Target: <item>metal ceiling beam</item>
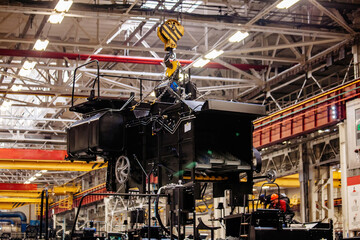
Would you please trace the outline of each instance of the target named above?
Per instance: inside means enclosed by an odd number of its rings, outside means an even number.
[[[256,77],[253,75],[239,69],[234,67],[231,65],[225,62],[219,58],[215,58],[214,61],[219,63],[224,66],[230,69],[239,73],[252,80],[258,85],[261,85],[263,83],[261,79]]]
[[[321,11],[323,12],[333,20],[347,31],[352,34],[356,34],[356,32],[343,21],[337,17],[331,12],[320,4],[318,1],[314,0],[307,0],[311,3]]]
[[[142,29],[142,28],[146,23],[146,21],[142,21],[134,30],[135,31],[132,31],[128,38],[126,38],[124,42],[121,44],[125,45],[130,42],[130,40],[134,37],[136,33]]]
[[[130,71],[116,70],[106,70],[102,69],[101,72],[104,73],[114,74],[125,75],[145,76],[162,78],[163,77],[163,73],[159,73],[141,72]],[[196,80],[200,80],[219,81],[231,82],[246,83],[253,83],[253,81],[251,80],[245,79],[231,78],[219,77],[203,76],[195,75],[191,75],[191,79]],[[78,70],[80,71],[85,72],[91,72],[95,73],[97,69],[93,69],[83,68]]]
[[[20,120],[43,121],[47,121],[62,122],[69,122],[71,123],[76,121],[78,120],[71,119],[53,118],[46,118],[28,117],[15,116],[7,115],[0,115],[0,120],[1,118],[5,119]]]
[[[199,87],[198,90],[199,92],[214,91],[218,91],[234,89],[239,89],[251,87],[256,85],[251,85],[241,84],[243,85],[236,84],[232,84],[230,85],[221,85],[215,86],[203,87]]]
[[[221,21],[214,16],[202,15],[195,15],[184,13],[182,13],[182,18],[185,20],[186,24],[195,24],[197,27],[200,24],[206,24],[210,27],[214,26],[214,21],[220,23],[221,28],[226,29],[235,29],[240,27],[244,28],[238,30],[249,31],[262,31],[266,29],[272,32],[287,34],[308,34],[320,36],[324,36],[326,38],[331,38],[334,34],[326,31],[304,30],[294,29],[297,27],[292,28],[280,27],[283,30],[275,31],[270,29],[273,27],[261,26],[247,26],[241,23],[245,20],[240,21],[232,16],[227,16],[232,19],[234,23],[229,23],[229,21]],[[121,12],[111,11],[110,13],[108,7],[106,10],[100,9],[96,12],[91,9],[93,11],[80,10],[76,10],[76,3],[74,3],[72,7],[71,13],[66,13],[65,17],[86,18],[90,18],[97,19],[102,18],[107,20],[112,19],[116,21],[122,20],[126,20],[132,17],[142,17],[148,20],[155,17],[162,18],[166,14],[170,18],[172,17],[177,18],[179,13],[165,10],[153,12],[150,17],[145,9],[137,9],[138,11],[133,10],[131,14],[126,15]],[[0,12],[7,12],[23,14],[30,14],[51,15],[53,8],[47,8],[40,5],[36,7],[23,7],[4,5],[0,8]],[[335,33],[338,37],[340,33]],[[88,5],[92,7],[93,3]],[[221,18],[225,16],[217,16]]]
[[[299,80],[303,78],[305,78],[305,74],[303,74],[295,78],[290,80],[285,83],[278,86],[270,89],[269,92],[273,92],[278,90],[286,86]],[[309,72],[313,73],[325,67],[326,65],[327,64],[324,64],[320,65],[321,66],[315,68],[310,71]]]
[[[133,45],[133,46],[137,46],[138,45],[144,40],[153,32],[155,31],[157,27],[160,23],[158,22],[154,24],[146,33],[141,36],[141,38],[136,41]]]
[[[238,54],[256,52],[268,51],[271,50],[284,49],[296,47],[300,47],[304,46],[315,45],[327,44],[337,42],[343,41],[345,39],[341,38],[337,38],[333,39],[321,40],[315,41],[301,42],[285,44],[276,45],[260,47],[255,47],[251,48],[228,51],[225,51],[225,54]]]
[[[262,10],[253,18],[244,25],[248,26],[253,25],[255,23],[270,12],[271,11],[276,8],[276,6],[283,0],[278,0],[276,1],[272,4],[266,8]]]
[[[241,93],[241,96],[247,96],[241,99],[245,100],[248,100],[254,97],[260,93],[264,91],[264,89],[271,89],[275,84],[285,79],[290,76],[292,76],[302,71],[305,65],[310,66],[321,58],[339,49],[350,42],[350,40],[345,40],[341,42],[336,44],[329,48],[315,55],[310,58],[305,62],[297,64],[294,66],[284,71],[269,79],[266,83],[266,85],[263,89],[259,88],[255,88],[250,91],[245,92]]]
[[[139,72],[134,71],[112,70],[101,69],[101,73],[103,74],[120,75],[119,77],[121,77],[121,75],[136,76],[144,76],[162,78],[164,73]],[[230,82],[247,83],[252,83],[252,81],[247,79],[235,78],[218,77],[206,76],[193,75],[190,77],[194,80],[199,80],[220,81]],[[74,67],[63,67],[45,66],[38,64],[35,68],[42,69],[62,70],[67,71],[74,71]],[[23,66],[20,64],[4,64],[0,63],[0,67],[7,67],[20,68]],[[96,73],[98,71],[95,69],[81,68],[77,71],[82,72]],[[38,81],[42,84],[45,82]],[[26,80],[26,77],[22,79]]]
[[[236,58],[234,59],[243,58],[249,60],[262,60],[278,62],[289,63],[298,63],[302,61],[301,59],[289,58],[281,57],[277,57],[262,55],[230,55],[230,53],[225,55],[227,59],[228,58]]]
[[[72,60],[85,60],[89,59],[93,60],[97,60],[101,62],[116,62],[129,63],[144,64],[159,65],[164,62],[162,58],[135,57],[128,56],[106,55],[82,54],[75,53],[53,52],[36,51],[22,50],[0,49],[0,55],[7,56],[28,57],[58,59],[62,59],[66,58]],[[238,68],[242,70],[248,70],[251,68],[257,70],[261,70],[267,67],[262,65],[246,64],[229,64],[232,66]],[[225,68],[220,64],[212,62],[204,66],[210,68]],[[192,60],[177,60],[183,65],[188,65],[194,62]],[[326,41],[332,42],[336,40],[323,40]],[[148,52],[150,48],[146,48]]]

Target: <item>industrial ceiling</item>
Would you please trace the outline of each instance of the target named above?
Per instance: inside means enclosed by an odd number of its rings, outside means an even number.
[[[74,68],[92,59],[99,60],[102,74],[113,75],[100,77],[101,97],[127,98],[132,91],[140,98],[140,82],[145,96],[151,93],[156,83],[148,80],[158,80],[163,78],[165,68],[160,64],[165,53],[162,43],[156,35],[156,28],[165,20],[170,18],[177,19],[185,28],[185,33],[176,50],[177,58],[184,62],[183,69],[197,86],[202,99],[214,98],[265,104],[269,113],[278,110],[354,78],[352,47],[358,40],[360,1],[340,0],[336,1],[300,0],[290,7],[281,9],[277,7],[281,0],[273,1],[237,0],[177,1],[173,0],[153,1],[148,0],[120,1],[93,1],[75,0],[69,10],[60,12],[54,10],[58,1],[0,1],[0,148],[66,149],[66,128],[82,116],[67,110],[70,106]],[[87,66],[79,70],[75,77],[75,102],[79,103],[88,97],[96,75],[96,66]],[[203,67],[194,68],[193,63],[215,49],[223,53]],[[48,41],[48,45],[42,50],[33,49],[37,40]],[[232,42],[228,40],[239,31],[247,35]],[[13,170],[3,170],[2,174],[11,175]],[[21,182],[17,177],[6,181]],[[60,22],[53,25],[54,19]]]

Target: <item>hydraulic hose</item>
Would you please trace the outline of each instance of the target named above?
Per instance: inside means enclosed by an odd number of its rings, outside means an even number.
[[[164,188],[162,187],[160,188],[159,188],[156,199],[154,203],[155,212],[156,218],[157,219],[160,226],[167,234],[172,236],[174,238],[178,239],[178,236],[175,235],[170,233],[170,231],[166,228],[162,222],[160,215],[158,211],[158,204],[160,197],[161,190]],[[172,219],[169,220],[172,221]],[[166,187],[165,185],[164,187]]]

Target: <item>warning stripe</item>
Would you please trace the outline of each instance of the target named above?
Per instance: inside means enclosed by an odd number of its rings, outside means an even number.
[[[174,28],[176,32],[180,37],[179,36],[179,40],[183,35],[178,29],[175,25],[175,28]]]
[[[176,38],[175,40],[167,31],[163,26],[161,29],[161,33],[164,37],[164,39],[169,39],[169,38],[174,42],[176,42]]]
[[[106,163],[102,163],[99,165],[99,169],[100,168]]]
[[[164,30],[169,36],[170,37],[174,40],[172,41],[178,42],[176,41],[180,39],[180,37],[178,38],[174,31],[168,26],[167,25],[163,25],[163,28]]]

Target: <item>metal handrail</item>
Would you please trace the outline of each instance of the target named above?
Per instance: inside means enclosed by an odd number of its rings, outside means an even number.
[[[76,73],[79,68],[83,67],[95,62],[97,63],[97,76],[94,81],[94,83],[92,87],[94,89],[96,82],[98,83],[98,97],[100,97],[100,70],[99,61],[97,60],[92,60],[75,68],[73,76],[73,86],[72,90],[71,107],[75,106],[74,105],[74,95],[75,89]]]
[[[161,196],[162,197],[170,197],[166,194],[139,194],[121,193],[88,193],[84,195],[83,195],[79,203],[74,221],[74,223],[71,232],[70,239],[73,239],[74,231],[75,233],[76,224],[81,208],[83,200],[87,197],[90,196],[119,196],[126,197],[124,196],[132,197],[130,196],[137,197],[148,197],[148,198]],[[150,239],[150,236],[147,237]],[[150,228],[150,226],[147,227]],[[150,212],[150,209],[149,210]]]

